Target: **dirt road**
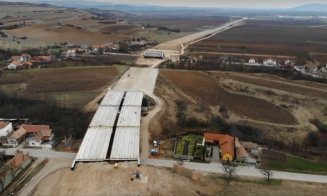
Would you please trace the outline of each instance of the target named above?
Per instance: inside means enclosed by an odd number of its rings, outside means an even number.
[[[163,106],[163,104],[162,100],[158,97],[154,95],[150,96],[155,100],[156,104],[155,109],[149,112],[149,113],[146,117],[142,118],[141,125],[141,154],[141,158],[147,158],[149,157],[150,149],[150,140],[149,142],[150,136],[149,129],[149,125],[151,121],[161,110]]]
[[[112,90],[123,91],[142,91],[146,94],[150,96],[152,95],[154,90],[157,77],[159,72],[158,69],[150,68],[137,68],[131,67],[120,79],[113,87]]]

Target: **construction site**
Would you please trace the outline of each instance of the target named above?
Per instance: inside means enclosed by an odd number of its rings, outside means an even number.
[[[28,112],[31,124],[45,121],[49,118],[39,118],[34,113],[45,116],[54,110],[61,119],[75,113],[73,122],[70,117],[60,121],[56,118],[49,123],[60,137],[53,149],[46,149],[41,146],[35,147],[35,141],[44,144],[54,137],[50,134],[40,135],[48,131],[41,127],[49,127],[40,124],[40,130],[27,131],[25,135],[0,139],[5,145],[9,140],[16,145],[12,147],[1,148],[2,157],[7,157],[0,172],[4,177],[0,179],[2,193],[10,195],[136,195],[260,195],[264,193],[269,195],[323,195],[327,190],[327,169],[324,160],[325,150],[317,147],[323,146],[326,136],[326,85],[313,81],[292,80],[263,73],[245,73],[234,72],[200,69],[195,66],[204,62],[202,53],[196,51],[208,46],[221,35],[247,27],[248,17],[229,17],[212,26],[202,26],[191,32],[183,32],[178,34],[176,29],[146,24],[133,27],[135,32],[128,28],[129,22],[117,19],[118,23],[114,25],[104,17],[105,13],[90,11],[91,22],[81,16],[79,20],[87,21],[92,25],[96,19],[99,26],[109,23],[106,33],[100,34],[105,38],[110,34],[109,30],[123,26],[131,40],[125,41],[126,35],[120,35],[127,47],[133,44],[140,44],[140,50],[131,52],[117,49],[89,55],[79,50],[92,50],[80,42],[78,46],[62,43],[67,49],[64,59],[58,59],[54,67],[31,70],[6,70],[0,74],[0,91],[4,91],[8,99],[8,103],[0,99],[0,107],[2,114],[11,110],[17,116],[23,116],[27,114],[18,112],[27,105],[36,106]],[[165,41],[144,43],[145,38],[133,38],[138,31],[159,33],[164,30],[169,32]],[[6,118],[0,127],[0,133],[7,135],[16,128],[21,131],[18,118]],[[133,61],[126,64],[121,62],[113,64],[102,61],[103,56],[109,58],[130,56]],[[48,103],[63,103],[57,111],[52,104],[47,111],[38,105]],[[34,147],[26,147],[25,136],[32,139]],[[85,31],[84,26],[79,28],[65,25],[76,32]],[[230,64],[221,57],[211,62]],[[25,105],[14,105],[23,100]],[[34,99],[44,102],[30,102]],[[114,45],[124,46],[113,41]],[[66,63],[77,68],[67,67]],[[88,9],[80,13],[89,13]],[[8,129],[9,124],[15,128]],[[1,102],[8,104],[2,107]],[[81,65],[86,67],[80,71]]]

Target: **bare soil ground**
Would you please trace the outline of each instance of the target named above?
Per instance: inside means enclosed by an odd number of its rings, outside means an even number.
[[[197,180],[192,180],[174,173],[170,170],[161,168],[157,168],[145,166],[137,167],[131,163],[124,163],[116,169],[107,163],[95,163],[91,164],[79,164],[74,172],[67,169],[61,169],[49,175],[40,182],[33,194],[34,196],[48,195],[46,196],[54,195],[58,196],[63,195],[151,195],[240,195],[261,195],[263,192],[266,195],[322,195],[327,191],[327,187],[323,184],[294,182],[287,181],[277,182],[276,184],[266,185],[262,180],[246,179],[227,182],[219,177],[211,175],[204,175],[198,174]],[[142,176],[141,180],[130,181],[137,170],[139,170]]]
[[[213,105],[213,106],[224,105],[232,112],[242,117],[251,119],[261,121],[280,124],[297,124],[296,120],[290,112],[282,108],[268,102],[264,100],[254,97],[246,96],[234,93],[230,93],[223,88],[213,79],[202,73],[198,72],[172,71],[165,70],[160,72],[161,75],[169,80],[173,86],[178,88],[186,94],[192,97],[199,103],[207,103]]]
[[[62,106],[71,108],[72,107],[80,108],[99,94],[107,87],[117,80],[120,75],[124,72],[124,69],[117,68],[116,66],[96,66],[92,67],[82,67],[60,68],[39,69],[16,71],[18,72],[5,72],[0,77],[0,89],[8,94],[28,97],[33,99],[50,100],[54,100]]]

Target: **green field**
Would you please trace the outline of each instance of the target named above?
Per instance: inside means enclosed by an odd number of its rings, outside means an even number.
[[[327,174],[327,163],[321,163],[315,162],[310,160],[297,157],[290,155],[285,155],[287,156],[286,161],[268,160],[263,160],[262,163],[262,167],[267,168],[273,169],[274,170],[278,170],[294,172],[312,173],[316,173]]]

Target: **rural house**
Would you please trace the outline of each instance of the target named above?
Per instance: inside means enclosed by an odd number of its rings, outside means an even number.
[[[52,148],[52,142],[51,142],[54,136],[51,129],[43,129],[36,133],[34,137],[29,138],[28,142],[28,146],[33,147],[51,148]]]
[[[272,67],[277,66],[277,61],[273,59],[265,59],[263,62],[264,66],[271,66]]]
[[[65,55],[67,58],[72,57],[76,57],[76,50],[75,49],[71,49],[66,51],[66,55]]]
[[[24,140],[27,133],[25,129],[23,128],[19,128],[19,129],[13,132],[7,139],[7,144],[5,145],[9,146],[16,147]]]
[[[21,152],[17,152],[17,154],[5,164],[8,167],[4,167],[0,168],[1,177],[1,181],[0,192],[6,188],[24,169],[25,168],[31,163],[31,159],[28,155],[24,154]]]
[[[241,162],[245,162],[248,156],[247,152],[237,137],[235,139],[236,155],[236,160]]]
[[[220,149],[221,153],[222,160],[227,162],[229,161],[233,161],[235,157],[235,138],[229,135],[221,134],[208,133],[204,133],[204,143],[209,144],[219,144]]]
[[[12,124],[11,122],[1,121],[0,122],[0,137],[4,137],[9,136],[7,135],[11,133],[13,129]]]
[[[37,64],[46,63],[52,63],[53,59],[53,57],[51,56],[35,56],[31,58],[31,60],[32,62]]]
[[[33,63],[29,61],[25,62],[15,61],[13,61],[6,67],[11,70],[24,69],[28,69],[33,67]]]
[[[250,65],[251,64],[255,64],[256,62],[256,60],[252,58],[249,60]]]
[[[15,135],[12,137],[13,139],[11,142],[14,143],[14,139],[17,139],[17,138],[21,139],[22,135],[24,135],[26,139],[26,145],[30,147],[52,148],[52,140],[54,136],[52,130],[49,125],[28,125],[24,124],[20,126],[20,128],[16,131],[19,131],[16,137],[14,137]],[[24,133],[25,130],[25,135]]]
[[[309,73],[317,73],[319,69],[319,64],[313,62],[309,62],[305,64],[304,67],[305,71]]]

